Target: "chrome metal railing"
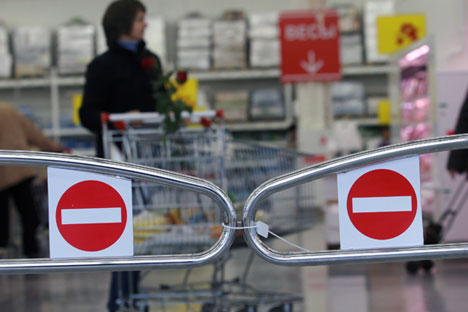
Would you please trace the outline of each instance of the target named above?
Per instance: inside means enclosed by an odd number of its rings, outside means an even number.
[[[260,257],[275,264],[293,266],[345,264],[364,262],[382,262],[444,258],[459,258],[468,257],[468,243],[425,245],[421,247],[401,248],[370,250],[298,252],[280,252],[272,249],[259,238],[256,233],[254,220],[258,204],[265,198],[272,194],[288,188],[358,167],[396,158],[444,151],[468,148],[468,134],[440,137],[392,145],[335,159],[302,169],[271,179],[259,186],[249,197],[244,205],[243,218],[244,236],[249,246]]]
[[[12,151],[0,150],[0,165],[16,165],[45,166],[94,172],[150,181],[163,185],[190,190],[204,194],[213,199],[224,212],[223,223],[231,228],[225,227],[217,242],[208,250],[200,253],[175,255],[139,256],[128,258],[76,259],[14,259],[0,260],[0,274],[13,273],[36,273],[49,272],[141,270],[160,268],[184,268],[212,263],[228,251],[233,241],[236,223],[236,215],[231,202],[228,197],[219,187],[205,180],[154,168],[104,159],[63,154],[23,151]],[[255,190],[249,197],[244,207],[243,218],[243,226],[253,227],[257,205],[261,200],[274,193],[288,188],[361,166],[400,157],[458,149],[468,148],[468,135],[455,135],[393,145],[332,160],[286,174],[267,181]],[[317,265],[371,262],[383,262],[425,259],[468,257],[468,243],[434,245],[419,247],[370,250],[299,252],[279,252],[272,249],[259,239],[254,228],[244,229],[244,235],[249,246],[262,258],[273,263],[283,265]]]
[[[18,151],[0,150],[0,164],[11,165],[45,166],[94,172],[150,181],[163,185],[194,191],[210,197],[224,212],[224,224],[228,224],[233,227],[236,225],[236,215],[232,203],[224,191],[214,184],[205,180],[177,173],[145,166],[114,161],[98,158],[64,154],[24,151]],[[76,271],[97,271],[144,270],[158,268],[184,268],[212,263],[228,251],[233,241],[235,230],[225,228],[217,242],[209,249],[201,253],[172,255],[137,256],[129,258],[74,259],[16,259],[0,260],[0,274],[13,273],[71,272]]]

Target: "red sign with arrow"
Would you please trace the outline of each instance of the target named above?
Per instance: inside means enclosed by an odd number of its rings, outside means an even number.
[[[335,10],[317,11],[286,12],[281,14],[280,19],[281,61],[281,78],[283,83],[301,82],[310,81],[329,81],[341,79],[340,49],[339,42],[340,36],[338,22],[338,15]]]

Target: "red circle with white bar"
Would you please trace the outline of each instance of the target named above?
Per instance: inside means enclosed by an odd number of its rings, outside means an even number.
[[[352,223],[357,230],[364,235],[373,239],[384,240],[395,238],[405,232],[412,224],[417,212],[417,199],[415,191],[410,182],[401,174],[391,170],[385,169],[377,169],[366,173],[357,179],[353,184],[348,194],[347,201],[347,209],[349,217]]]
[[[56,213],[56,220],[59,232],[68,243],[79,250],[91,252],[103,250],[114,244],[120,237],[125,229],[127,221],[127,213],[124,201],[118,192],[112,186],[99,181],[90,180],[77,183],[70,187],[61,197],[58,203]]]

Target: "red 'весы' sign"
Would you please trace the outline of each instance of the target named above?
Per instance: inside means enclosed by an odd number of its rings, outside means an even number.
[[[281,62],[281,79],[283,83],[314,81],[331,81],[341,79],[340,49],[339,44],[340,33],[338,23],[338,13],[334,10],[327,10],[325,11],[311,11],[289,12],[282,13],[280,17]]]

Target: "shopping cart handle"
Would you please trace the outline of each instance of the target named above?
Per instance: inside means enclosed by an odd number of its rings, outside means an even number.
[[[110,120],[110,114],[103,112],[102,112],[100,116],[101,118],[101,123],[104,124],[108,123]]]
[[[115,113],[108,115],[107,121],[115,122],[118,121],[123,121],[128,122],[132,121],[137,120],[144,122],[160,122],[164,120],[164,115],[154,112],[137,112],[135,113]],[[196,111],[190,113],[186,111],[182,112],[182,118],[190,118],[196,121],[203,117],[208,118],[213,118],[217,116],[217,112],[212,110],[206,111]]]
[[[0,165],[50,166],[60,168],[81,170],[149,181],[167,186],[185,189],[204,194],[212,199],[223,211],[223,223],[235,227],[236,223],[236,214],[230,199],[218,186],[206,180],[156,168],[98,158],[66,154],[25,151],[0,150]],[[129,258],[79,259],[26,259],[0,260],[0,274],[13,273],[33,273],[56,272],[89,271],[98,271],[145,270],[159,268],[184,268],[212,263],[228,251],[234,239],[235,230],[224,228],[218,241],[209,249],[200,253],[172,255],[138,256]]]
[[[342,157],[301,169],[269,180],[261,185],[251,193],[244,206],[243,215],[244,236],[249,246],[259,256],[268,261],[279,265],[296,266],[303,266],[358,263],[383,262],[430,259],[447,258],[459,258],[468,257],[468,243],[433,245],[426,245],[422,247],[375,250],[327,251],[287,253],[274,250],[263,242],[257,235],[254,226],[254,220],[258,204],[269,195],[294,186],[309,182],[334,174],[377,162],[400,157],[452,150],[468,148],[468,134],[461,134],[434,138],[397,144]]]

